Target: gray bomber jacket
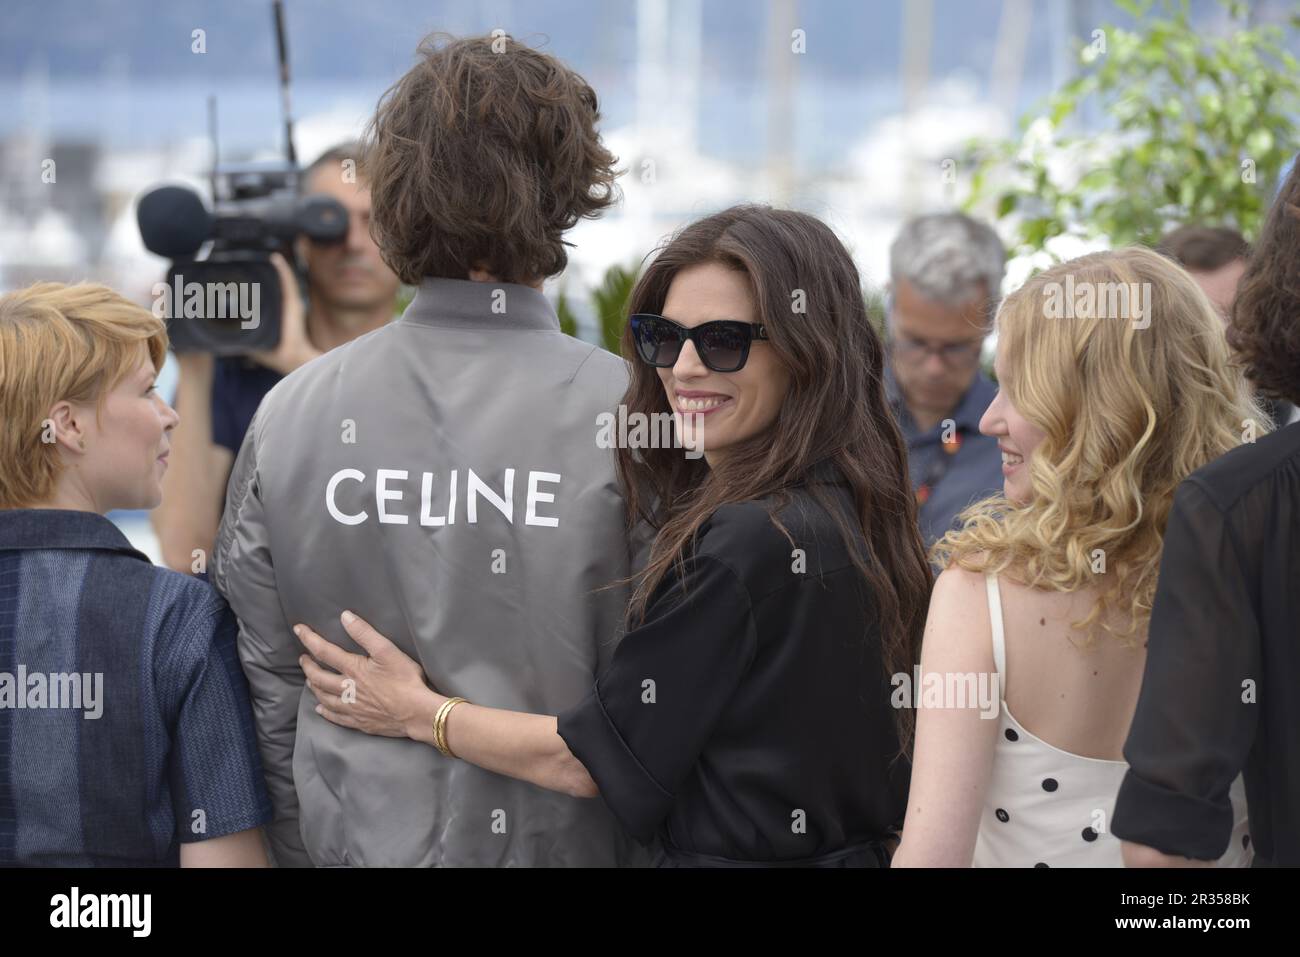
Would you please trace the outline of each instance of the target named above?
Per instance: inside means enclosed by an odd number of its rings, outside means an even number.
[[[597,415],[615,409],[628,380],[623,360],[561,333],[555,313],[541,292],[522,285],[427,278],[401,319],[324,355],[286,377],[263,399],[234,465],[214,560],[214,582],[239,617],[239,654],[249,680],[260,747],[277,818],[269,836],[281,866],[604,865],[645,863],[644,853],[624,836],[603,802],[558,794],[442,756],[429,745],[341,728],[318,716],[297,660],[303,650],[289,629],[301,621],[350,651],[359,652],[338,623],[344,608],[359,613],[422,665],[434,688],[484,705],[554,715],[582,699],[614,651],[628,595],[624,586],[606,588],[632,571],[623,505],[613,470],[613,451],[597,446]]]

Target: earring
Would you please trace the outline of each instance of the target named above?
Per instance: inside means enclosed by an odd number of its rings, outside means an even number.
[[[79,447],[83,452],[86,448],[85,440],[83,439],[79,439]]]

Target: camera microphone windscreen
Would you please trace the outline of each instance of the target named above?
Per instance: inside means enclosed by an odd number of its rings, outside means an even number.
[[[139,200],[137,211],[137,220],[145,248],[156,254],[174,259],[191,256],[213,235],[213,220],[199,196],[191,190],[176,186],[163,186],[150,191]]]

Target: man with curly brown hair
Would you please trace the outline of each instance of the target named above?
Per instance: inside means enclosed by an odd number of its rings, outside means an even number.
[[[616,407],[627,381],[622,360],[562,333],[541,284],[566,266],[564,233],[581,218],[597,216],[616,200],[614,159],[598,138],[598,103],[590,85],[556,59],[503,35],[458,39],[434,34],[420,43],[416,64],[385,93],[365,135],[361,167],[370,184],[372,230],[386,264],[418,293],[401,319],[313,360],[278,383],[259,408],[233,468],[213,578],[240,618],[239,652],[252,692],[263,759],[277,816],[271,843],[281,866],[604,866],[638,861],[603,803],[537,789],[406,739],[374,737],[328,722],[316,711],[322,692],[306,684],[292,622],[321,622],[324,636],[355,653],[339,618],[352,609],[391,636],[439,689],[508,709],[554,714],[586,693],[611,654],[625,607],[631,558],[612,451],[597,446],[597,416]],[[332,706],[346,714],[347,691]]]

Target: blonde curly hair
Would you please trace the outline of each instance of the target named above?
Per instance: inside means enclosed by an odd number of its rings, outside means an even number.
[[[1046,434],[1026,461],[1033,494],[1027,503],[1013,503],[1001,494],[971,506],[959,516],[963,526],[946,534],[930,551],[936,563],[984,573],[1008,571],[1031,587],[1066,593],[1095,585],[1100,594],[1086,618],[1073,624],[1091,643],[1100,630],[1132,645],[1149,620],[1158,574],[1164,529],[1177,485],[1191,472],[1265,429],[1268,421],[1230,355],[1222,323],[1203,292],[1182,268],[1147,248],[1125,248],[1083,256],[1038,273],[1005,300],[996,319],[1004,374],[999,384],[1020,414]],[[1112,607],[1125,612],[1128,628],[1112,629],[1104,614]]]

